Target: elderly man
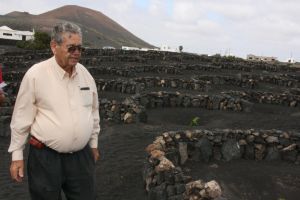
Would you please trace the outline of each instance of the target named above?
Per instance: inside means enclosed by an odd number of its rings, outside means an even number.
[[[96,198],[95,187],[95,164],[99,157],[99,152],[97,148],[100,128],[99,124],[98,97],[95,81],[85,67],[78,63],[83,50],[82,43],[82,34],[80,29],[77,25],[67,22],[56,25],[53,29],[50,46],[54,56],[47,60],[34,65],[26,73],[21,84],[14,109],[11,124],[11,143],[8,151],[12,153],[12,161],[10,169],[12,179],[20,183],[24,176],[24,167],[23,150],[28,139],[30,145],[27,170],[30,195],[33,200],[55,200],[60,199],[62,189],[65,194],[67,199],[78,200],[91,200]]]

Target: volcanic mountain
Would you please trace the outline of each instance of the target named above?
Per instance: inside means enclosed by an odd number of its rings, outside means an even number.
[[[6,25],[13,29],[20,30],[30,30],[34,29],[37,31],[42,31],[50,33],[54,25],[59,22],[65,21],[69,21],[78,24],[82,29],[84,41],[84,45],[91,47],[96,47],[100,48],[104,46],[112,46],[118,48],[122,46],[145,47],[154,47],[131,33],[119,24],[108,17],[102,13],[98,11],[74,5],[67,5],[38,15],[33,15],[27,12],[20,12],[16,11],[9,13],[5,15],[0,15],[0,26]]]

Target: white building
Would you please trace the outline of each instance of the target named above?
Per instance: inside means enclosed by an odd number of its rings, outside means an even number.
[[[136,47],[122,46],[122,50],[140,50],[140,48]]]
[[[125,50],[129,50],[144,51],[161,51],[176,52],[180,52],[178,48],[173,49],[167,45],[163,45],[159,48],[140,48],[136,47],[122,46],[122,48],[120,49]]]
[[[20,41],[26,41],[34,39],[34,29],[33,32],[29,31],[24,31],[14,30],[6,26],[1,26],[0,29],[0,39],[1,43],[5,43],[7,41],[15,42]]]
[[[296,63],[295,59],[291,57],[292,58],[289,58],[285,61],[288,63],[292,63],[292,64]]]
[[[112,46],[103,46],[102,49],[109,50],[114,50],[116,48]]]
[[[256,61],[272,62],[274,62],[278,61],[277,57],[273,57],[261,56],[257,56],[252,54],[248,54],[247,56],[247,60]]]
[[[174,52],[178,52],[180,51],[176,48],[174,49],[167,45],[163,45],[160,47],[160,51],[165,51]]]

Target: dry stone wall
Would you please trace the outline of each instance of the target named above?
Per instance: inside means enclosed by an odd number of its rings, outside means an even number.
[[[159,91],[161,92],[154,92],[142,94],[136,94],[131,97],[136,104],[144,106],[147,108],[175,107],[186,107],[205,108],[211,110],[215,109],[216,110],[224,110],[243,111],[243,104],[241,100],[233,98],[228,95],[198,95],[182,94],[178,92],[169,92],[163,91],[165,92]]]
[[[93,74],[97,76],[97,75],[101,75],[105,74],[121,76],[126,77],[136,77],[137,75],[138,74],[150,72],[154,73],[165,74],[182,74],[182,72],[177,68],[173,66],[169,66],[151,65],[144,65],[140,66],[136,65],[133,65],[129,66],[105,66],[89,67],[88,70]]]
[[[130,123],[140,123],[138,122],[146,123],[148,119],[147,113],[146,112],[145,107],[136,104],[131,101],[127,100],[122,102],[118,102],[114,100],[111,101],[104,98],[100,99],[100,116],[102,120],[106,122],[123,123],[127,124]],[[13,103],[9,103],[9,106],[5,106],[8,104],[9,98],[7,98],[5,103],[0,107],[0,136],[10,136],[10,123],[13,110]]]
[[[107,99],[101,99],[100,102],[100,115],[103,120],[107,122],[126,123],[132,123],[141,122],[146,123],[148,118],[146,112],[145,107],[138,105],[127,99],[121,103],[114,100],[111,101]]]
[[[248,74],[244,74],[243,73],[242,78],[251,79],[257,82],[263,83],[267,83],[274,84],[279,86],[290,87],[299,87],[299,82],[298,77],[287,74],[266,75]]]
[[[147,52],[139,51],[106,50],[98,49],[88,49],[83,53],[82,64],[86,65],[96,79],[97,87],[100,94],[103,91],[112,91],[134,95],[123,102],[118,102],[100,98],[101,114],[104,120],[122,123],[143,121],[147,121],[146,108],[175,107],[180,107],[184,108],[188,107],[203,108],[214,110],[250,111],[254,103],[261,103],[274,104],[294,107],[298,107],[300,98],[299,84],[300,78],[295,72],[300,69],[291,68],[289,64],[256,62],[251,62],[229,57],[211,56],[181,53],[150,51]],[[6,100],[0,109],[3,110],[7,107],[11,108],[14,104],[20,83],[27,69],[35,63],[48,58],[52,56],[50,50],[46,51],[31,51],[9,52],[5,53],[0,56],[0,62],[3,67],[4,80],[10,84],[4,89],[7,94]],[[215,85],[221,86],[224,85],[235,86],[245,88],[245,91],[227,91],[219,93],[211,93]],[[277,93],[255,90],[265,83],[286,87]],[[3,124],[7,122],[11,114],[3,114],[4,110],[0,115]],[[154,88],[159,88],[166,92],[150,92]],[[104,75],[108,75],[113,79],[104,79],[98,78]],[[174,90],[185,91],[186,94],[175,92],[169,92]],[[214,76],[212,72],[220,73]],[[195,91],[201,93],[195,96]],[[116,79],[119,75],[123,79]],[[142,76],[146,73],[152,75]]]
[[[214,160],[220,160],[228,162],[232,160],[241,159],[276,161],[280,160],[300,164],[300,132],[285,131],[279,130],[261,130],[249,129],[245,130],[235,129],[227,129],[201,130],[171,131],[165,132],[158,136],[153,143],[147,146],[146,151],[148,155],[145,163],[143,176],[145,184],[145,188],[148,193],[148,197],[152,200],[187,199],[198,199],[202,200],[207,199],[214,199],[221,196],[221,188],[217,181],[213,180],[206,183],[201,180],[192,181],[192,177],[187,176],[183,173],[181,168],[188,160],[192,160],[200,162],[208,162]]]
[[[13,107],[0,107],[0,136],[9,136],[10,134],[10,125],[11,117],[13,109]]]
[[[286,93],[275,93],[259,91],[230,91],[222,93],[227,94],[234,96],[238,96],[241,98],[252,102],[259,103],[271,104],[280,105],[292,107],[296,107],[299,105],[300,101],[300,95],[296,94]]]

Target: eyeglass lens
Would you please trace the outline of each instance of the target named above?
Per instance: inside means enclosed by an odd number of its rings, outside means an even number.
[[[83,49],[85,48],[80,45],[77,46],[72,46],[68,47],[68,51],[69,53],[73,53],[77,50],[76,49],[80,52],[84,52],[85,49]]]

